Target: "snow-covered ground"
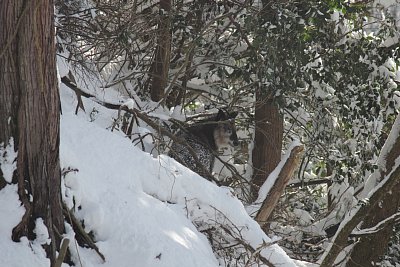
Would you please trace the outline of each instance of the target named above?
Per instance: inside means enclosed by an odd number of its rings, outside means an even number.
[[[155,158],[133,146],[131,140],[116,131],[112,132],[108,128],[112,122],[111,118],[116,116],[116,112],[108,110],[90,100],[84,99],[86,113],[80,111],[78,115],[74,114],[77,102],[74,93],[68,88],[61,86],[62,111],[61,122],[61,143],[60,148],[61,168],[70,168],[76,170],[68,172],[62,180],[63,198],[70,208],[75,207],[76,217],[84,221],[85,229],[93,233],[98,247],[106,259],[104,263],[93,249],[77,247],[70,226],[66,224],[67,236],[71,239],[70,248],[74,262],[79,266],[88,267],[146,267],[157,266],[174,267],[181,266],[190,267],[225,266],[216,257],[207,238],[195,225],[207,224],[222,225],[236,229],[242,238],[256,250],[262,246],[261,255],[276,266],[284,267],[297,266],[312,266],[292,261],[277,244],[267,245],[272,241],[248,215],[242,203],[234,196],[229,188],[216,186],[164,155]],[[16,185],[7,185],[0,193],[0,267],[37,267],[50,266],[41,245],[47,240],[46,232],[41,221],[37,221],[36,229],[38,236],[37,240],[31,241],[24,238],[19,243],[11,242],[11,229],[19,222],[25,211],[18,198]],[[94,107],[97,111],[95,120],[89,113]]]

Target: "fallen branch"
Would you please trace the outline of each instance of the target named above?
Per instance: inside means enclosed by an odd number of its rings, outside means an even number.
[[[66,238],[62,240],[62,242],[59,254],[54,265],[54,267],[61,267],[62,264],[68,249],[68,247],[70,240],[67,238]]]
[[[255,218],[255,219],[262,227],[266,223],[269,217],[277,204],[279,199],[293,174],[299,163],[301,158],[302,153],[304,150],[304,145],[296,145],[290,152],[290,154],[287,159],[279,173],[277,178],[273,186],[263,202],[261,207]],[[277,168],[281,166],[279,164]]]
[[[119,109],[121,105],[119,104],[113,104],[98,100],[95,96],[87,92],[86,92],[77,86],[71,79],[66,76],[65,76],[61,78],[61,82],[74,91],[78,98],[78,104],[76,109],[76,113],[81,104],[79,98],[82,96],[86,98],[88,98],[101,105],[107,108],[117,110]]]
[[[92,249],[96,251],[96,252],[105,263],[105,258],[103,254],[99,251],[99,249],[90,236],[86,233],[81,224],[79,220],[72,214],[64,202],[63,204],[63,211],[64,215],[67,220],[71,225],[72,226],[77,237],[77,241],[82,245],[86,245]]]

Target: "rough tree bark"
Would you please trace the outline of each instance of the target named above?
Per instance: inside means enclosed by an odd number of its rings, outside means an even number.
[[[255,115],[255,134],[254,147],[252,153],[253,175],[252,179],[254,186],[252,191],[253,197],[256,200],[259,187],[265,182],[267,178],[280,162],[281,158],[281,152],[283,144],[283,117],[280,111],[279,107],[273,94],[261,90],[259,87],[256,92]],[[261,2],[263,7],[260,16],[261,20],[260,25],[264,24],[268,20],[273,21],[275,18],[275,14],[270,12],[269,6],[274,3],[278,3],[282,0],[262,0]]]
[[[54,13],[54,4],[52,0],[2,0],[0,6],[0,56],[0,143],[7,144],[14,140],[14,149],[18,151],[17,162],[17,169],[14,173],[13,181],[18,183],[18,192],[21,200],[26,210],[21,222],[13,229],[12,238],[15,242],[22,236],[34,237],[33,229],[37,218],[42,218],[47,227],[51,243],[45,248],[52,265],[55,263],[56,255],[64,228],[61,202],[59,154],[59,126],[60,104],[57,85]]]
[[[171,40],[170,25],[170,16],[169,12],[171,11],[171,0],[160,0],[159,4],[160,8],[160,19],[158,25],[157,38],[157,45],[153,62],[151,69],[151,77],[152,81],[151,83],[150,92],[151,100],[157,102],[164,98],[165,88],[167,84],[168,75],[170,59]]]
[[[252,180],[254,185],[256,186],[253,190],[253,195],[256,200],[258,190],[266,180],[270,173],[274,170],[281,160],[281,155],[283,136],[283,118],[278,105],[272,97],[264,97],[261,91],[256,93],[255,114],[255,134],[254,147],[252,152],[253,176]]]
[[[359,206],[352,214],[347,216],[334,237],[331,246],[327,248],[324,254],[321,258],[321,267],[329,267],[334,266],[334,263],[339,254],[348,244],[348,238],[355,228],[361,224],[362,229],[372,228],[385,219],[387,219],[397,211],[398,206],[398,197],[396,193],[400,186],[400,167],[394,161],[400,157],[400,115],[399,113],[387,140],[380,154],[378,161],[385,164],[378,170],[379,177],[376,181],[381,183],[375,187],[373,193],[369,196],[369,200],[364,204]],[[371,261],[375,261],[378,256],[382,255],[387,246],[388,238],[393,230],[393,225],[391,220],[390,223],[383,224],[383,229],[379,231],[372,231],[372,234],[364,235],[360,235],[360,245],[356,244],[353,251],[348,258],[347,266],[372,266]],[[362,253],[361,257],[366,257],[363,259],[354,253]],[[377,252],[373,251],[374,247],[379,250]],[[388,142],[394,142],[388,146]],[[383,234],[385,237],[378,236]],[[372,242],[383,242],[381,243],[374,243]],[[383,249],[378,248],[381,245]],[[396,207],[396,209],[391,208]]]
[[[346,266],[352,267],[361,266],[369,266],[373,262],[379,261],[379,257],[385,253],[387,249],[389,241],[393,234],[393,229],[394,223],[393,221],[385,226],[383,229],[372,234],[362,236],[355,245],[351,253],[350,258],[351,259]],[[400,203],[400,182],[391,188],[390,192],[384,195],[382,200],[378,203],[371,203],[372,205],[361,226],[361,229],[370,228],[376,225],[380,222],[393,215],[399,211]],[[400,134],[396,141],[397,141],[389,152],[386,157],[386,168],[381,170],[381,178],[386,177],[393,169],[395,165],[395,160],[400,157]]]

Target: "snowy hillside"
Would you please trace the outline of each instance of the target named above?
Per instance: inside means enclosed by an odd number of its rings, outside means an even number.
[[[104,263],[93,249],[78,247],[76,242],[70,242],[70,249],[73,261],[79,266],[87,267],[102,266],[119,267],[138,266],[142,267],[159,266],[171,267],[182,266],[194,267],[225,266],[230,263],[216,256],[205,234],[207,229],[221,227],[231,229],[231,239],[240,236],[253,251],[261,250],[262,257],[275,266],[287,267],[304,265],[296,265],[273,240],[266,236],[255,221],[248,216],[241,202],[233,196],[229,188],[219,187],[207,181],[163,154],[157,159],[133,146],[131,141],[118,132],[112,132],[107,128],[112,122],[111,118],[116,114],[89,100],[83,99],[86,110],[97,109],[97,118],[93,120],[89,112],[74,114],[77,101],[73,91],[61,85],[62,112],[61,121],[61,143],[60,148],[61,168],[72,170],[65,173],[63,180],[63,198],[69,208],[74,208],[77,218],[83,221],[87,232],[92,232],[100,251],[106,258]],[[49,239],[42,222],[38,220],[36,226],[37,239],[31,242],[24,238],[19,244],[11,241],[11,230],[20,220],[24,212],[19,201],[15,185],[9,185],[0,192],[0,249],[0,266],[25,267],[41,267],[49,264],[41,245]],[[67,224],[68,237],[73,240],[73,233]],[[253,260],[249,255],[249,264]]]

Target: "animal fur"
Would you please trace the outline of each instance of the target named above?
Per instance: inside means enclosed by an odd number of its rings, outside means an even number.
[[[230,146],[234,146],[238,145],[238,139],[236,134],[236,130],[234,122],[237,113],[230,113],[220,110],[216,116],[209,120],[197,123],[177,133],[177,137],[185,140],[195,153],[198,159],[198,163],[189,151],[186,145],[180,143],[174,142],[171,147],[169,154],[170,156],[179,162],[202,176],[208,176],[212,171],[214,164],[215,158],[214,154],[217,153],[220,148]],[[204,169],[208,171],[210,173],[205,173]]]

